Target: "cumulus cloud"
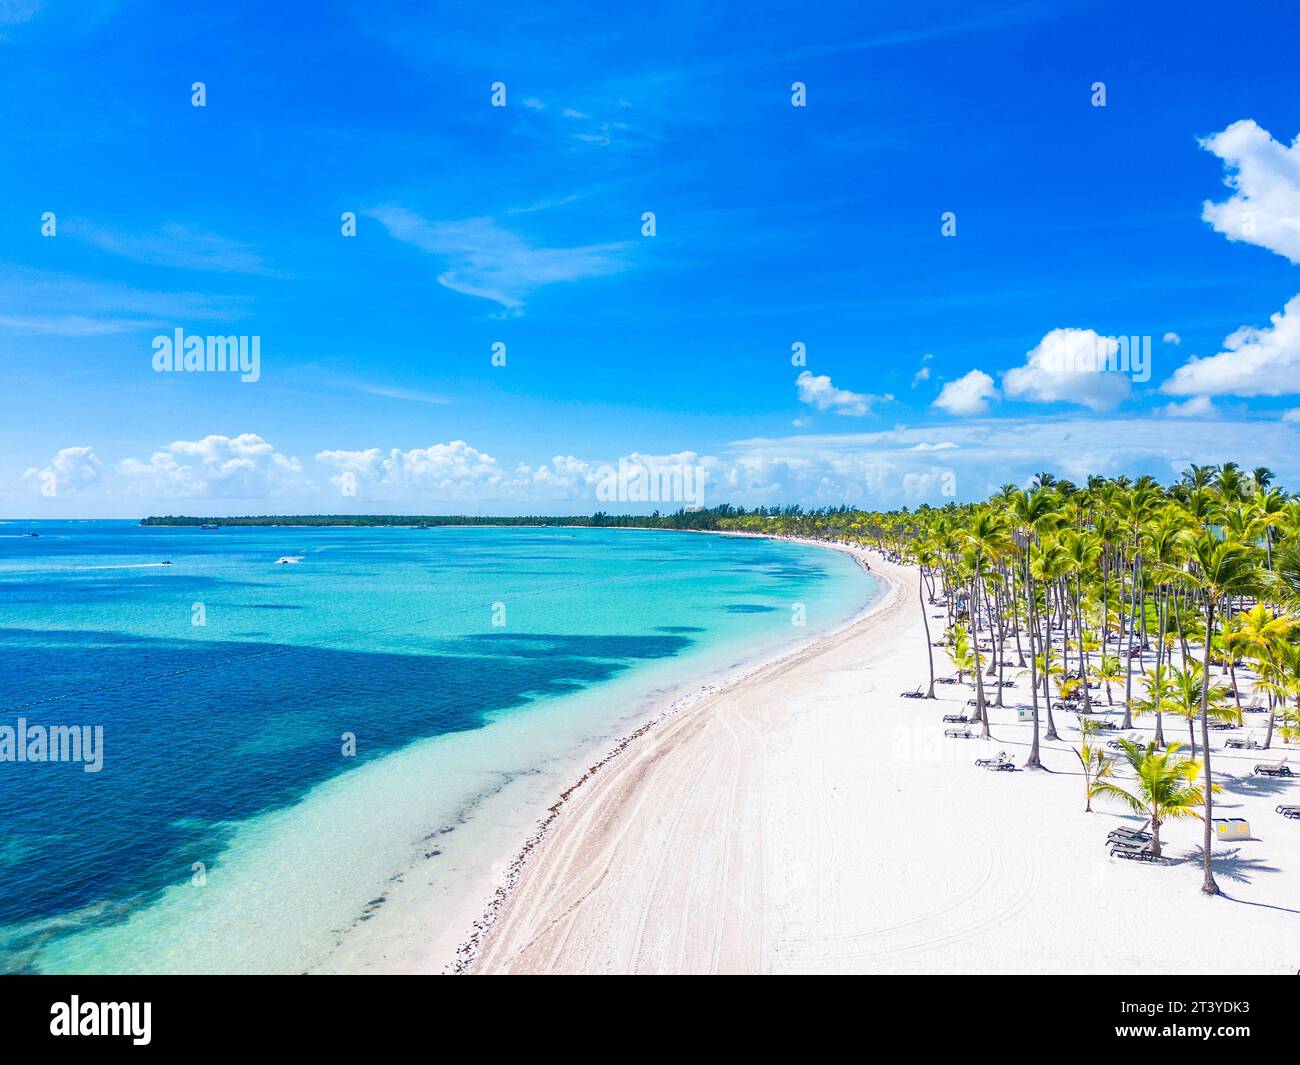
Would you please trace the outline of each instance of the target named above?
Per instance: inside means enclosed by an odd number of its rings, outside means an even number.
[[[659,455],[636,452],[606,461],[559,455],[537,465],[525,463],[506,465],[461,439],[413,449],[324,450],[316,454],[316,459],[336,471],[328,480],[342,494],[360,494],[366,497],[404,501],[453,502],[511,501],[520,503],[567,501],[589,505],[600,500],[598,489],[616,475],[621,463],[625,469],[710,468],[717,460],[689,451]]]
[[[1165,414],[1174,417],[1212,417],[1216,412],[1211,399],[1207,396],[1196,396],[1181,403],[1173,402],[1161,408]]]
[[[1177,346],[1181,344],[1181,338],[1179,334],[1170,330],[1164,334],[1162,339],[1164,343],[1171,344]]]
[[[830,410],[837,414],[848,416],[861,416],[871,413],[873,405],[878,402],[892,400],[893,396],[889,394],[880,395],[862,394],[835,387],[829,375],[814,375],[805,369],[797,376],[796,385],[800,401],[822,411]]]
[[[1252,120],[1239,120],[1215,135],[1201,139],[1200,144],[1223,161],[1227,172],[1223,181],[1234,192],[1230,198],[1217,204],[1207,200],[1203,206],[1202,218],[1230,240],[1254,244],[1286,257],[1293,263],[1300,264],[1300,136],[1289,146],[1277,141]]]
[[[126,491],[159,499],[220,497],[242,499],[256,499],[281,496],[309,488],[311,483],[303,474],[300,461],[277,451],[257,434],[247,433],[238,436],[210,435],[196,441],[178,440],[153,453],[147,461],[129,457],[117,465],[117,471],[130,480]]]
[[[1037,345],[1027,353],[1025,365],[1008,371],[1002,379],[1006,396],[1037,402],[1065,402],[1083,405],[1097,411],[1108,410],[1124,400],[1130,393],[1129,378],[1117,370],[1121,368],[1119,341],[1113,337],[1102,336],[1090,329],[1058,328],[1047,333]]]
[[[999,398],[998,389],[989,375],[977,369],[973,369],[962,377],[946,383],[932,405],[951,414],[964,416],[984,413],[988,408],[989,402]]]
[[[917,447],[935,441],[934,427],[904,427],[873,433],[813,434],[736,441],[720,454],[718,472],[711,477],[711,498],[746,504],[800,502],[809,505],[856,503],[869,508],[987,498],[1003,483],[1023,484],[1033,472],[1046,469],[1082,485],[1089,475],[1152,474],[1169,481],[1190,463],[1213,464],[1232,454],[1251,455],[1251,463],[1270,466],[1286,484],[1300,476],[1300,415],[1294,423],[1275,422],[1269,432],[1261,434],[1256,422],[1188,417],[1172,427],[1167,419],[1146,416],[1110,417],[1079,413],[944,423],[944,440],[957,446],[937,452]]]
[[[1300,294],[1287,302],[1282,311],[1270,316],[1271,325],[1261,328],[1245,325],[1225,338],[1223,352],[1204,358],[1192,357],[1162,386],[1162,390],[1172,395],[1203,395],[1274,396],[1300,393]]]
[[[99,482],[102,464],[90,446],[75,446],[60,449],[45,467],[29,467],[23,472],[22,481],[45,496],[72,495]]]

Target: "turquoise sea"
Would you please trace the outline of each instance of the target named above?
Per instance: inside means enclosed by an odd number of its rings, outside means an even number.
[[[0,521],[0,726],[103,726],[103,768],[94,774],[73,763],[0,761],[0,971],[288,971],[418,967],[419,937],[459,935],[468,890],[486,876],[595,751],[647,718],[667,697],[749,661],[765,658],[847,621],[875,595],[874,580],[843,554],[788,543],[669,532],[556,528],[308,529],[167,529],[114,521],[38,522]]]

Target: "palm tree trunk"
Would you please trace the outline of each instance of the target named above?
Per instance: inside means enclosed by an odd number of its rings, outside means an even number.
[[[973,633],[974,672],[976,685],[977,713],[981,722],[981,738],[990,738],[990,732],[983,683],[983,673],[979,656],[979,638],[975,595],[975,591],[979,577],[978,564],[975,574],[972,578],[970,607],[971,625]]]
[[[1026,591],[1031,682],[1032,720],[1032,739],[1031,750],[1026,762],[1026,769],[1041,769],[1040,746],[1040,729],[1036,664],[1036,608],[1031,577],[1029,573],[1029,544],[1026,540],[1025,553],[1025,587]]]
[[[1050,585],[1045,585],[1045,611],[1044,670],[1044,688],[1046,703],[1046,731],[1043,737],[1048,740],[1058,740],[1060,736],[1056,733],[1052,708],[1050,685],[1051,669],[1050,659],[1052,643],[1051,628],[1051,612]]]
[[[1201,722],[1204,780],[1203,883],[1201,889],[1203,893],[1217,895],[1220,891],[1213,875],[1212,852],[1212,839],[1213,787],[1208,729],[1208,699],[1210,687],[1210,649],[1212,638],[1214,603],[1208,593],[1205,598],[1206,629],[1203,659]]]
[[[921,571],[920,579],[918,583],[918,597],[920,601],[928,655],[929,673],[929,685],[925,699],[935,699],[934,687],[935,683],[934,670],[933,647],[928,619],[928,610],[925,600],[925,590],[924,567],[918,567]],[[931,554],[925,557],[933,557]]]

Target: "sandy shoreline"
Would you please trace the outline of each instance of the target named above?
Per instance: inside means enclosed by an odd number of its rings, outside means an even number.
[[[430,961],[420,966],[422,970],[457,974],[470,972],[484,942],[511,897],[524,868],[577,792],[635,743],[643,745],[658,742],[650,733],[672,718],[695,709],[745,685],[759,675],[805,656],[814,648],[852,629],[890,600],[896,589],[890,581],[879,581],[880,593],[847,621],[791,650],[679,684],[675,696],[653,700],[653,714],[641,720],[615,743],[590,753],[586,766],[559,795],[521,845],[506,861],[498,862],[486,903],[475,909],[468,936],[459,942],[449,957],[445,939],[430,955]],[[852,557],[869,573],[872,567],[862,553],[838,545],[800,541],[809,545],[837,550]],[[748,533],[713,533],[709,535],[767,538]]]
[[[972,766],[975,758],[1004,749],[1023,763],[1030,726],[1016,721],[1014,703],[1028,697],[1024,679],[1008,690],[1007,709],[992,709],[993,741],[944,739],[941,715],[963,707],[970,689],[941,685],[937,702],[900,698],[928,677],[914,572],[870,556],[871,571],[891,586],[863,617],[646,728],[571,794],[508,878],[514,889],[495,897],[492,928],[460,956],[471,972],[1230,972],[1293,973],[1300,964],[1300,825],[1272,812],[1276,803],[1300,801],[1300,784],[1250,776],[1258,752],[1216,752],[1216,771],[1228,774],[1215,814],[1250,818],[1252,839],[1215,845],[1223,898],[1199,895],[1198,821],[1168,826],[1166,867],[1109,859],[1102,843],[1109,828],[1138,820],[1110,805],[1085,815],[1072,722],[1058,722],[1064,740],[1043,746],[1044,773],[988,773]],[[936,674],[951,672],[936,650]]]

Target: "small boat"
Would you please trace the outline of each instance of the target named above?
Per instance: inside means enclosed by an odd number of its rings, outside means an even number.
[[[276,560],[276,564],[296,564],[302,561],[302,556],[283,556]]]

